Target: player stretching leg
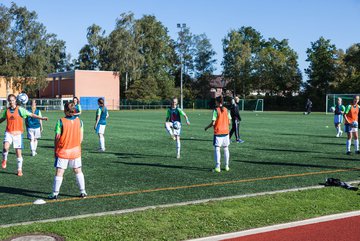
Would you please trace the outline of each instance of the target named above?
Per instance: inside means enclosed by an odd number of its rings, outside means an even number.
[[[223,105],[223,98],[219,96],[216,100],[216,108],[213,112],[213,116],[212,121],[206,128],[205,126],[205,131],[211,127],[214,127],[214,143],[213,141],[214,149],[215,168],[214,171],[217,172],[221,172],[220,165],[220,161],[221,157],[220,148],[223,147],[224,151],[225,166],[225,170],[229,172],[229,161],[230,155],[228,146],[230,145],[229,130],[229,126],[231,122],[231,115]]]
[[[358,129],[358,118],[359,108],[358,104],[359,100],[359,96],[354,96],[352,104],[347,106],[345,110],[344,118],[345,120],[345,131],[347,134],[347,139],[346,146],[347,150],[346,154],[350,155],[351,153],[351,141],[354,136],[354,140],[355,152],[356,154],[360,154],[359,150]]]
[[[22,151],[23,146],[22,142],[23,126],[23,118],[31,117],[37,119],[43,120],[47,120],[47,117],[41,117],[35,114],[28,111],[22,107],[17,106],[16,99],[16,95],[10,94],[7,99],[10,106],[4,111],[2,116],[0,119],[0,124],[7,119],[7,123],[3,145],[3,154],[2,167],[4,170],[7,166],[7,159],[10,146],[12,143],[16,152],[17,160],[17,176],[23,176],[22,167],[23,162]]]
[[[178,101],[178,99],[174,97],[172,100],[171,107],[167,110],[167,114],[165,122],[165,127],[167,131],[174,141],[175,139],[176,141],[176,149],[177,157],[179,160],[180,156],[180,152],[181,146],[180,140],[181,126],[181,115],[185,117],[187,125],[190,125],[189,119],[185,112],[181,109],[177,107]]]

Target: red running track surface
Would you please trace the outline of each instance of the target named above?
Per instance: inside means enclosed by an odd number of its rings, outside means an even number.
[[[265,232],[241,237],[228,239],[224,239],[223,241],[291,241],[360,241],[360,216],[355,216],[353,217],[344,218],[331,221],[322,222],[295,227]]]

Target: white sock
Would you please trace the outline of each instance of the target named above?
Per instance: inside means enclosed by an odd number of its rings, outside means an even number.
[[[55,176],[54,178],[53,189],[53,194],[58,195],[60,190],[61,184],[62,186],[63,177],[59,176]]]
[[[38,140],[36,138],[34,141],[34,151],[36,152],[38,144]]]
[[[341,131],[341,129],[338,125],[338,127],[336,127],[337,133],[338,135]]]
[[[99,144],[101,149],[104,150],[105,150],[105,139],[103,135],[100,135],[99,140]]]
[[[229,166],[229,159],[230,155],[229,152],[229,148],[228,147],[224,147],[224,152],[225,166],[229,167],[227,166]]]
[[[354,139],[354,144],[356,152],[357,151],[359,151],[359,141],[357,138],[355,141]]]
[[[171,127],[169,122],[166,122],[165,125],[165,127],[168,133],[172,136],[174,135],[173,132],[172,128]]]
[[[176,147],[177,155],[180,155],[180,151],[181,147],[180,139],[177,139],[176,143]]]
[[[7,160],[8,154],[8,152],[3,151],[3,160]]]
[[[216,164],[215,168],[220,168],[220,160],[221,158],[220,147],[216,146],[215,147],[214,151],[215,163]]]
[[[23,159],[24,158],[20,157],[18,159],[17,157],[17,162],[18,170],[22,170]]]
[[[349,153],[351,146],[351,140],[347,140],[346,143],[347,150]]]
[[[83,173],[82,172],[77,174],[76,175],[76,181],[80,190],[81,193],[86,193],[85,190],[85,182]]]
[[[33,153],[35,150],[35,144],[34,140],[30,140],[30,148]]]

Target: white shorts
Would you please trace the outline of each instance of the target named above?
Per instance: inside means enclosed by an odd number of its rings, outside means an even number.
[[[2,142],[8,142],[10,145],[13,144],[13,148],[16,149],[22,149],[23,147],[23,143],[22,139],[23,135],[21,134],[17,135],[13,135],[8,132],[5,131],[4,137],[4,141]]]
[[[55,158],[55,163],[54,165],[56,168],[67,169],[67,167],[74,168],[80,168],[82,165],[81,157],[77,158],[72,160],[59,158]]]
[[[37,139],[41,138],[41,134],[40,127],[38,128],[27,128],[27,138],[30,139]]]
[[[230,145],[230,142],[229,135],[223,136],[218,136],[214,135],[213,145],[219,147],[226,147]]]
[[[104,125],[98,124],[97,128],[96,129],[96,133],[99,134],[104,134],[105,132],[106,125]]]

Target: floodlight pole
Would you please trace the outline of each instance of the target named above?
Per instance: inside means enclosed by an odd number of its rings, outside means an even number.
[[[183,31],[185,27],[186,29],[186,25],[185,23],[179,24],[178,22],[177,27],[178,28],[180,28],[180,33],[179,31],[180,37],[180,42],[181,62],[180,71],[181,69],[180,82],[180,108],[183,109],[183,53]]]

